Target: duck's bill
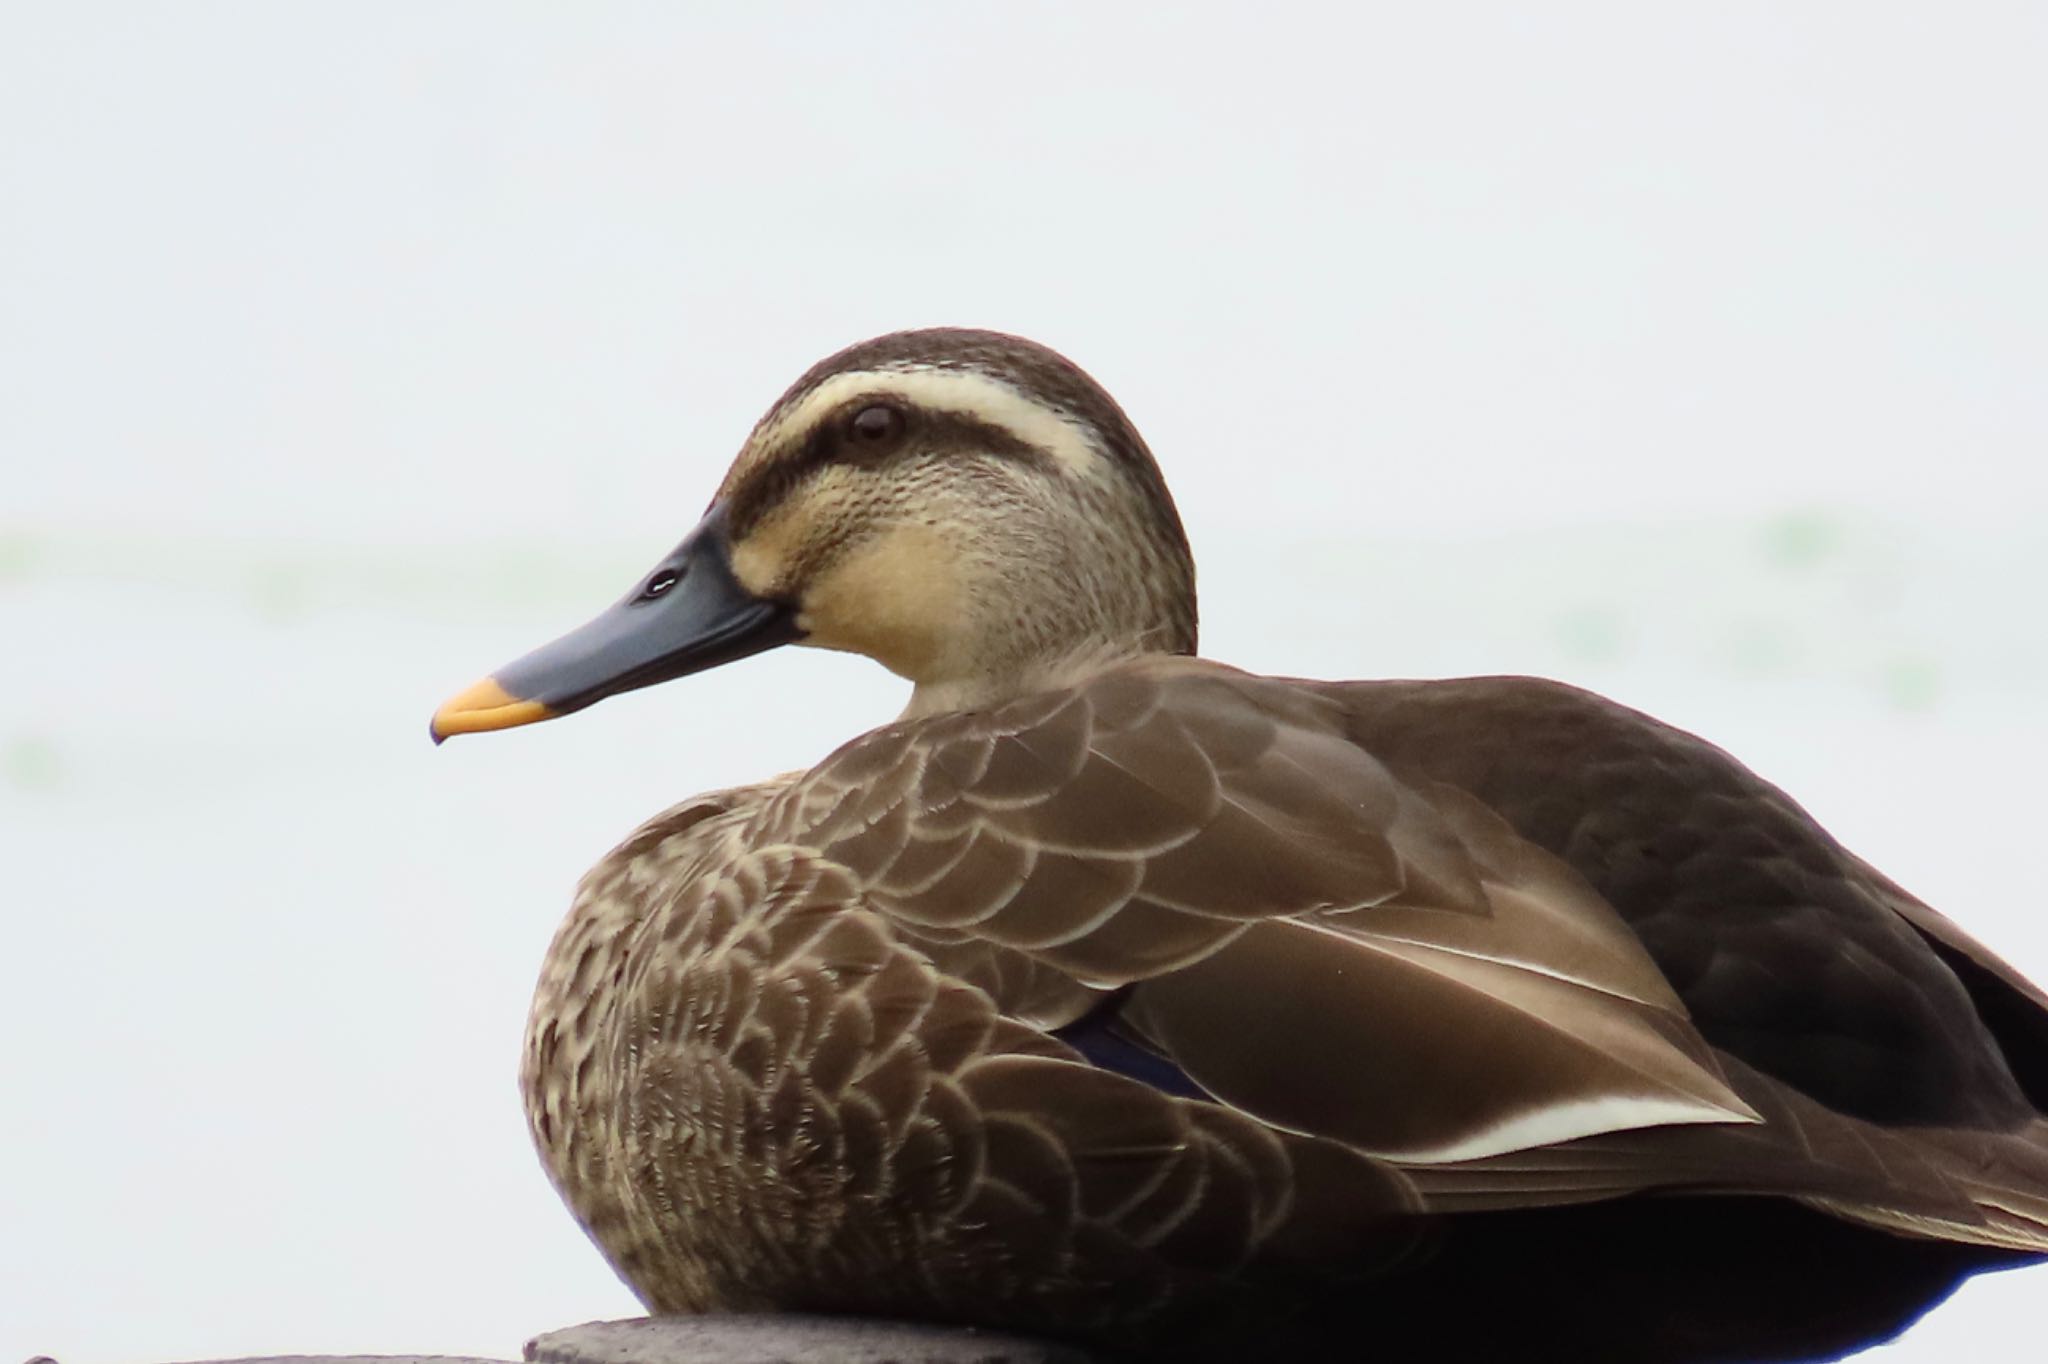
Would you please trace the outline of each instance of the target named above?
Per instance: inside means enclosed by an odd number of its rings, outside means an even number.
[[[568,714],[609,696],[698,672],[797,640],[802,634],[791,605],[751,595],[737,582],[731,568],[722,509],[717,507],[621,601],[581,627],[506,666],[445,702],[434,715],[429,729],[436,743],[456,734],[508,728]]]

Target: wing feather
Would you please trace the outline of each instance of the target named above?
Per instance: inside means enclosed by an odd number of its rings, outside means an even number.
[[[1088,1014],[1116,989],[1114,1026],[1160,1053],[1219,1104],[1186,1109],[1274,1134],[1298,1166],[1346,1149],[1368,1169],[1400,1168],[1431,1212],[1523,1207],[1665,1190],[1782,1193],[1890,1227],[2048,1249],[2048,1201],[2038,1196],[2041,1154],[2020,1141],[2006,1159],[1966,1134],[1944,1149],[1840,1115],[1712,1049],[1632,929],[1584,879],[1463,788],[1390,766],[1350,734],[1342,695],[1189,660],[1146,659],[993,712],[906,721],[857,740],[765,806],[755,835],[809,845],[863,886],[863,901],[949,974],[987,993],[1002,1014],[1053,1031]],[[1050,1145],[1113,1165],[1139,1149],[1157,1162],[1142,1195],[1117,1214],[1142,1242],[1194,1214],[1176,1162],[1157,1159],[1158,1137],[1077,1132],[1052,1132]],[[1285,1220],[1269,1201],[1207,1206],[1216,1245],[1228,1229]],[[1277,1158],[1239,1140],[1248,1188],[1271,1186],[1256,1168]],[[1101,1196],[1084,1173],[1080,1204],[1102,1214]]]

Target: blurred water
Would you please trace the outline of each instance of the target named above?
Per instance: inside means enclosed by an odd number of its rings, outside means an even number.
[[[290,1350],[508,1351],[535,1330],[633,1308],[557,1204],[528,1148],[513,1092],[516,1049],[530,983],[574,877],[638,818],[689,792],[807,763],[901,705],[901,684],[861,661],[796,649],[599,707],[573,721],[431,747],[424,718],[443,694],[609,600],[648,555],[530,543],[407,549],[46,534],[8,539],[0,627],[11,657],[0,729],[0,856],[9,887],[4,1083],[12,1115],[0,1135],[0,1296],[9,1347],[81,1361]],[[1205,557],[1209,653],[1262,670],[1338,676],[1535,670],[1596,687],[1708,734],[1790,788],[1848,841],[2039,977],[2048,979],[2048,935],[2029,886],[2048,751],[2048,633],[2025,606],[2048,572],[2048,548],[2023,537],[1942,538],[1841,518],[1358,542],[1239,537]],[[2025,1312],[2024,1277],[2007,1277],[1927,1323],[1899,1358],[1943,1359],[1945,1332]]]

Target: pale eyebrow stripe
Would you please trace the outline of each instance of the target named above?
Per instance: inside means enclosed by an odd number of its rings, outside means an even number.
[[[865,392],[894,397],[932,411],[959,416],[999,428],[1024,445],[1042,451],[1072,473],[1091,475],[1105,454],[1080,421],[1034,399],[995,376],[973,369],[924,367],[875,369],[836,374],[821,382],[794,405],[773,418],[750,442],[757,452],[776,450],[816,424],[822,417]]]

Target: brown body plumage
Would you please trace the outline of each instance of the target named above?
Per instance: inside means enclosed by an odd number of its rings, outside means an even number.
[[[980,332],[882,337],[817,366],[762,420],[700,531],[610,615],[444,707],[437,735],[537,718],[791,639],[868,652],[918,683],[905,718],[853,741],[806,773],[691,800],[651,820],[589,873],[547,958],[527,1038],[523,1084],[542,1159],[580,1221],[653,1311],[805,1309],[1000,1323],[1171,1355],[1650,1360],[1813,1357],[1893,1331],[1970,1271],[2048,1252],[2048,998],[1835,842],[1786,797],[1705,743],[1588,693],[1525,678],[1325,684],[1256,677],[1195,658],[1192,572],[1173,507],[1137,433],[1087,376],[1036,345]]]

